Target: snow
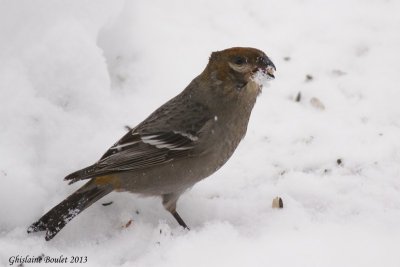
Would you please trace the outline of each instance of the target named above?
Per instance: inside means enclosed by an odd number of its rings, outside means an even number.
[[[22,0],[0,2],[0,231],[0,266],[7,266],[11,256],[88,256],[85,266],[400,266],[398,247],[400,240],[400,92],[400,34],[400,2],[392,0],[351,0],[343,1],[303,0],[169,1],[67,1]],[[158,198],[143,198],[125,193],[112,193],[75,218],[51,242],[45,242],[43,234],[26,234],[29,225],[79,187],[80,183],[69,186],[62,179],[69,173],[94,162],[125,132],[124,125],[134,126],[160,105],[181,91],[205,66],[211,52],[233,46],[251,46],[265,51],[277,66],[276,79],[263,89],[253,112],[246,137],[228,163],[219,171],[184,194],[178,203],[178,211],[191,228],[190,232],[183,230],[163,208]],[[272,209],[272,201],[277,195],[283,199],[284,209]],[[294,101],[301,91],[300,102]],[[100,205],[112,201],[112,206]],[[28,266],[52,265],[41,263]]]

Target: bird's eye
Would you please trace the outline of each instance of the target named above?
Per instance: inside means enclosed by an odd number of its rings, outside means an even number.
[[[237,65],[241,65],[245,63],[246,63],[246,59],[242,57],[237,57],[235,58],[234,58],[233,62]]]

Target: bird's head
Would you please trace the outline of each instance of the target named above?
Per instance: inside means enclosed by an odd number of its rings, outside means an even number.
[[[239,89],[240,88],[245,86],[252,81],[257,83],[261,88],[261,83],[264,77],[267,80],[275,78],[274,73],[276,69],[273,63],[263,51],[253,48],[235,47],[224,50],[215,52],[211,54],[207,68],[210,72],[211,78],[215,80],[214,83],[228,83],[232,84]]]

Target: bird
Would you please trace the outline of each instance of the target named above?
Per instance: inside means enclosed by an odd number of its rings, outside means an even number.
[[[176,210],[178,198],[186,191],[199,181],[211,175],[223,166],[234,152],[246,133],[250,116],[257,98],[261,92],[265,80],[273,80],[276,67],[269,57],[261,50],[249,47],[234,47],[223,50],[212,52],[207,65],[200,75],[193,79],[183,91],[150,114],[144,121],[129,130],[120,140],[110,147],[98,161],[92,165],[67,175],[64,179],[70,183],[86,180],[85,184],[27,228],[28,233],[46,231],[45,240],[49,242],[70,221],[84,210],[109,193],[126,191],[144,196],[157,196],[161,197],[163,207],[175,218],[179,225],[186,229],[190,229]]]

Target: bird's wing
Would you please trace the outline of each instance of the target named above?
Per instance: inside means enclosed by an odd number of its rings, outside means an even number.
[[[156,132],[149,134],[141,134],[137,132],[130,132],[130,138],[125,142],[119,142],[109,149],[105,155],[97,164],[97,168],[98,172],[113,172],[126,171],[144,168],[168,162],[183,156],[189,156],[196,145],[196,136],[189,137],[185,134],[172,131],[168,132]]]
[[[105,175],[118,172],[142,169],[170,162],[185,157],[192,157],[202,153],[201,147],[198,145],[205,128],[213,118],[207,108],[197,103],[192,103],[177,103],[180,105],[165,105],[149,116],[146,120],[130,131],[109,149],[96,164],[69,175],[65,179],[73,182],[101,175]]]

